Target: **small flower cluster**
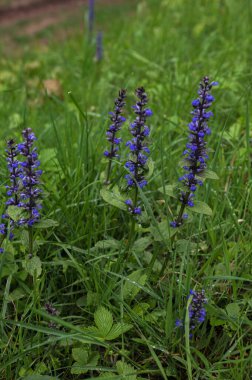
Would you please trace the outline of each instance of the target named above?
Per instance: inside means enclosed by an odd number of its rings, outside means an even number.
[[[7,165],[10,175],[9,175],[11,186],[7,185],[6,187],[7,191],[7,196],[10,197],[6,203],[6,205],[16,205],[16,207],[19,203],[19,177],[21,173],[21,170],[19,166],[19,162],[16,157],[17,157],[19,153],[16,145],[14,139],[11,139],[7,141],[7,147],[6,151],[7,159],[6,157]]]
[[[21,207],[26,211],[28,216],[19,220],[19,225],[28,224],[26,225],[31,226],[39,220],[40,216],[39,211],[42,207],[39,201],[41,190],[38,186],[39,186],[40,182],[39,178],[43,171],[37,168],[40,166],[40,161],[38,160],[37,147],[33,148],[33,144],[36,139],[35,135],[30,128],[26,128],[22,133],[24,140],[22,144],[18,144],[17,148],[22,156],[26,159],[20,162],[20,165],[22,169],[20,176],[22,183],[22,190],[20,193],[20,200],[19,207]]]
[[[10,185],[6,185],[7,193],[6,193],[9,198],[6,202],[6,206],[19,206],[20,197],[19,196],[19,178],[21,174],[21,170],[19,166],[20,166],[17,157],[19,153],[16,145],[14,139],[11,139],[7,141],[6,157],[8,172],[9,170]],[[9,218],[8,214],[3,214],[1,218],[10,220],[9,231],[9,239],[12,240],[13,238],[13,229],[15,224],[13,220]],[[4,237],[8,235],[7,225],[4,223],[0,223],[0,234]],[[3,248],[0,248],[0,252],[3,253]]]
[[[146,143],[146,137],[148,137],[150,133],[150,130],[146,123],[147,118],[153,115],[151,109],[145,107],[148,102],[147,94],[142,86],[136,90],[136,95],[139,99],[133,107],[136,117],[135,121],[131,124],[130,131],[133,137],[133,138],[125,144],[128,146],[131,152],[130,160],[126,161],[125,167],[131,172],[125,176],[127,181],[127,185],[129,188],[138,187],[142,188],[147,185],[147,181],[144,176],[146,169],[146,164],[148,159],[149,149]],[[128,207],[129,211],[133,214],[141,214],[141,207],[136,207],[130,199],[124,201]]]
[[[13,239],[13,230],[16,225],[26,225],[31,226],[39,220],[40,215],[38,210],[42,207],[38,200],[41,191],[38,187],[39,183],[40,183],[39,178],[43,171],[37,169],[41,163],[37,159],[38,156],[35,148],[33,148],[33,143],[36,139],[35,135],[29,127],[22,132],[24,142],[20,144],[16,144],[14,140],[10,139],[7,143],[6,155],[7,165],[9,171],[10,185],[6,185],[7,191],[7,195],[9,198],[6,203],[6,206],[16,206],[24,210],[25,215],[15,222],[8,214],[8,211],[1,217],[10,221],[10,227],[9,238]],[[7,237],[7,226],[3,222],[0,226],[0,234]],[[19,154],[25,157],[25,161],[21,161],[17,159]]]
[[[203,174],[206,167],[206,163],[208,156],[206,146],[205,136],[210,134],[211,131],[208,125],[208,121],[213,115],[212,111],[207,111],[215,99],[210,93],[213,86],[217,86],[218,82],[210,82],[209,77],[204,77],[200,83],[200,86],[198,92],[198,98],[192,101],[193,111],[191,112],[193,116],[192,120],[188,125],[190,133],[189,136],[189,141],[186,146],[187,149],[183,152],[184,160],[186,164],[183,168],[186,172],[179,180],[182,182],[186,190],[181,192],[180,200],[182,204],[183,209],[187,206],[192,207],[195,205],[193,200],[197,186],[202,186],[203,182],[200,178]],[[187,218],[187,214],[182,213],[175,221],[171,222],[171,227],[179,227],[182,223],[182,219]]]
[[[207,300],[205,296],[205,292],[204,290],[198,291],[190,290],[190,294],[189,297],[192,296],[192,298],[191,302],[189,306],[189,314],[190,326],[189,324],[190,331],[195,329],[197,325],[198,325],[204,321],[206,317],[206,311],[204,307],[204,306],[207,302]],[[183,327],[183,323],[182,321],[178,319],[175,324],[178,327]]]
[[[126,120],[126,118],[121,115],[123,111],[123,107],[125,106],[126,90],[122,88],[119,92],[119,95],[115,102],[114,112],[110,112],[111,117],[110,118],[110,119],[112,123],[108,129],[106,133],[107,137],[107,140],[111,143],[111,147],[109,152],[107,149],[104,153],[104,154],[107,158],[111,159],[118,156],[117,152],[119,148],[118,147],[121,141],[121,138],[116,138],[116,133],[120,130],[122,125]]]
[[[141,215],[141,208],[139,207],[134,207],[133,203],[131,199],[127,199],[125,202],[125,204],[128,206],[128,210],[131,214],[136,215]]]

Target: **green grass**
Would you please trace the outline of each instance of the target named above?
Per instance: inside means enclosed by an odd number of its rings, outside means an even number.
[[[25,126],[32,127],[38,138],[37,144],[43,171],[43,219],[55,220],[54,226],[35,230],[36,254],[42,262],[42,270],[39,276],[28,268],[26,231],[17,231],[13,242],[7,242],[1,258],[0,375],[2,380],[27,379],[91,379],[103,375],[105,379],[137,379],[250,380],[252,375],[252,324],[251,163],[251,109],[252,5],[250,1],[150,0],[142,2],[128,2],[124,5],[98,5],[95,29],[104,31],[104,60],[95,62],[95,41],[89,43],[84,32],[76,27],[66,40],[58,40],[54,28],[37,37],[49,39],[48,46],[42,46],[28,38],[16,40],[18,52],[23,47],[22,54],[7,55],[4,45],[0,61],[1,185],[1,213],[5,208],[5,187],[7,175],[4,154],[6,138],[14,137],[20,142],[20,133]],[[127,122],[134,119],[131,108],[135,101],[134,89],[144,85],[154,114],[150,119],[151,133],[150,149],[155,168],[148,185],[140,195],[146,212],[141,224],[137,222],[135,242],[129,246],[131,217],[126,212],[106,203],[100,194],[107,165],[102,153],[107,147],[105,132],[109,124],[108,115],[120,87],[128,88]],[[187,140],[187,125],[190,120],[191,102],[195,97],[199,81],[205,74],[220,83],[213,92],[216,99],[213,105],[212,135],[208,139],[210,151],[209,168],[217,173],[219,180],[207,180],[196,196],[197,200],[206,202],[213,211],[212,217],[191,212],[191,220],[171,238],[169,223],[177,213],[178,201],[167,194],[157,191],[163,186],[176,184],[182,173],[179,163]],[[208,299],[206,322],[200,325],[190,340],[188,327],[183,331],[175,327],[175,320],[183,317],[188,324],[186,309],[188,290],[204,288]],[[127,152],[123,148],[120,162],[113,165],[113,183],[122,187]],[[61,96],[46,96],[42,81],[55,78],[61,85]],[[119,333],[114,339],[108,339],[102,329],[110,326],[111,312]],[[51,302],[58,311],[57,316],[50,317],[44,310],[45,302]],[[126,126],[122,131],[123,141],[131,138]],[[82,369],[83,375],[71,373],[78,364]],[[122,260],[128,247],[131,251],[127,261]],[[99,309],[102,326],[98,327]],[[64,26],[74,28],[71,21]],[[50,320],[56,327],[49,328]]]

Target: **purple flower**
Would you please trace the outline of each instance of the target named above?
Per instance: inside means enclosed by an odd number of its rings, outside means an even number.
[[[133,215],[141,215],[142,211],[140,207],[134,207],[133,203],[131,199],[127,199],[125,202],[125,203],[128,207],[128,211]]]
[[[126,143],[130,150],[130,160],[126,162],[125,167],[130,170],[131,174],[125,176],[127,183],[128,187],[133,187],[138,186],[142,188],[147,185],[147,181],[143,178],[146,170],[146,165],[148,158],[149,150],[146,144],[146,137],[149,135],[150,131],[148,126],[146,126],[146,119],[153,114],[151,109],[145,108],[148,101],[147,95],[143,87],[141,87],[136,90],[136,95],[139,99],[136,104],[132,107],[136,115],[135,121],[131,124],[130,131],[133,137],[131,140]]]
[[[117,99],[115,99],[114,106],[114,111],[109,113],[110,115],[110,119],[112,123],[107,130],[106,135],[107,139],[110,143],[110,149],[104,152],[104,156],[109,159],[107,174],[105,183],[108,184],[111,171],[112,159],[118,156],[117,151],[118,153],[119,146],[121,142],[121,138],[116,137],[116,133],[120,130],[122,125],[127,119],[121,115],[123,111],[123,107],[125,106],[126,90],[122,88],[119,92],[119,95]]]
[[[183,327],[183,322],[179,319],[178,318],[175,322],[175,326],[180,328]]]
[[[206,316],[206,311],[204,306],[207,302],[207,300],[205,296],[205,292],[204,290],[198,291],[190,290],[190,292],[188,298],[192,295],[191,304],[190,302],[188,313],[189,311],[189,327],[190,331],[194,330],[195,329],[197,325],[201,324],[205,320]],[[183,322],[179,319],[177,319],[175,323],[176,328],[177,327],[183,327]],[[192,337],[192,331],[189,336]]]
[[[37,159],[38,156],[36,148],[32,147],[36,138],[34,134],[30,128],[26,128],[22,133],[24,139],[23,143],[18,145],[18,149],[20,153],[25,159],[21,164],[21,168],[22,170],[19,176],[22,184],[22,188],[20,194],[20,198],[23,200],[19,202],[18,206],[24,209],[26,215],[18,221],[18,225],[26,225],[31,226],[38,221],[40,217],[40,213],[39,211],[42,207],[39,201],[41,190],[39,187],[40,183],[40,178],[42,171],[36,168],[40,167],[40,163]]]
[[[7,141],[6,157],[7,166],[9,173],[9,183],[6,187],[7,191],[6,193],[9,198],[6,202],[6,206],[18,206],[20,201],[20,193],[19,195],[20,187],[20,175],[22,171],[20,167],[20,163],[17,157],[19,153],[18,147],[15,142],[13,138]],[[12,240],[13,238],[13,230],[15,226],[14,220],[10,218],[7,211],[1,218],[10,220],[9,227],[9,239]],[[8,234],[8,229],[7,224],[0,224],[0,232],[5,238]]]
[[[1,225],[0,223],[0,234],[5,235],[6,235],[6,225],[2,223]]]
[[[197,325],[203,322],[204,322],[206,315],[206,311],[204,307],[204,306],[207,302],[207,300],[205,296],[205,292],[204,290],[196,292],[197,291],[191,290],[190,289],[190,294],[192,297],[191,304],[190,302],[189,308],[190,328],[190,329],[194,329]]]
[[[131,200],[131,204],[128,210],[134,215],[141,215],[142,212],[140,207],[137,206],[137,194],[138,188],[144,188],[148,183],[145,177],[145,173],[147,169],[146,165],[148,159],[149,149],[147,145],[146,137],[148,137],[150,133],[150,130],[146,123],[147,118],[153,115],[152,109],[146,108],[148,101],[147,95],[143,87],[141,87],[136,89],[136,95],[138,99],[136,103],[132,108],[133,108],[136,115],[135,121],[130,125],[130,131],[133,138],[125,144],[130,148],[129,160],[124,164],[130,173],[124,176],[127,181],[127,188],[135,188],[135,205]]]
[[[16,157],[19,153],[17,145],[15,143],[14,139],[10,139],[7,143],[6,156],[7,154],[6,162],[7,160],[7,166],[9,171],[10,185],[6,185],[7,192],[7,196],[11,198],[6,202],[8,206],[9,205],[18,205],[19,201],[19,194],[18,196],[19,188],[19,178],[21,171],[20,167],[19,169],[20,164]]]
[[[188,124],[189,130],[189,140],[183,153],[185,165],[183,167],[186,173],[179,179],[182,183],[186,191],[182,191],[180,198],[182,205],[178,216],[175,222],[170,224],[173,227],[177,227],[181,225],[183,220],[183,211],[186,206],[194,207],[194,203],[192,199],[197,188],[197,186],[202,186],[203,182],[199,177],[203,175],[207,167],[206,162],[208,159],[208,155],[206,145],[205,136],[210,134],[211,132],[208,125],[208,120],[213,116],[212,112],[207,110],[215,99],[210,93],[212,87],[218,85],[218,82],[210,82],[209,77],[204,77],[200,83],[197,99],[193,100],[192,105],[194,108],[192,112],[192,121]]]

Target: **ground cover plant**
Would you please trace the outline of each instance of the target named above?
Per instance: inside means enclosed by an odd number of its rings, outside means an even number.
[[[65,21],[64,27],[72,31],[66,40],[60,41],[53,28],[40,33],[35,41],[24,37],[13,40],[19,50],[21,44],[25,49],[10,56],[3,43],[0,62],[1,184],[1,247],[0,266],[1,288],[0,378],[4,380],[89,379],[190,379],[251,380],[252,368],[251,175],[251,26],[252,2],[220,1],[212,2],[175,0],[149,1],[105,5],[95,3],[92,23],[77,29]],[[102,33],[102,40],[97,60],[97,32]],[[38,44],[46,38],[50,40],[47,45]],[[58,86],[48,88],[49,80]]]

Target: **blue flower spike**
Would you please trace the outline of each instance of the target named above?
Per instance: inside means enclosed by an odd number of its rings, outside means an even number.
[[[131,200],[131,205],[129,205],[129,211],[134,215],[140,215],[142,211],[141,212],[141,207],[137,206],[137,191],[138,187],[142,189],[148,184],[147,180],[145,178],[145,173],[147,169],[147,165],[148,157],[150,151],[147,145],[147,138],[150,133],[150,128],[146,124],[147,118],[153,115],[152,109],[146,108],[148,102],[148,98],[144,88],[140,87],[136,89],[135,93],[138,99],[136,103],[133,107],[136,117],[134,121],[130,126],[130,132],[133,138],[127,142],[126,145],[130,150],[129,159],[126,163],[125,168],[130,172],[125,177],[127,184],[127,188],[130,189],[135,188],[135,200],[134,204]],[[125,201],[128,202],[129,200]]]
[[[198,186],[202,186],[204,182],[200,179],[207,167],[208,153],[207,151],[205,137],[211,134],[211,131],[208,125],[209,120],[214,114],[208,110],[215,99],[210,92],[213,87],[218,85],[218,82],[210,82],[209,77],[204,77],[200,83],[198,93],[198,97],[192,101],[193,112],[191,110],[192,120],[188,125],[189,131],[189,137],[183,155],[185,165],[183,167],[185,174],[181,177],[179,179],[185,190],[181,192],[180,196],[181,206],[178,217],[170,223],[171,227],[176,228],[182,225],[184,219],[186,219],[184,212],[185,207],[194,207],[194,203],[193,199]]]
[[[110,177],[112,165],[112,158],[118,157],[118,153],[120,142],[121,144],[121,139],[116,136],[117,133],[121,128],[126,119],[122,114],[125,105],[126,91],[125,89],[121,89],[117,98],[114,103],[114,111],[110,113],[110,119],[112,124],[108,128],[106,133],[107,139],[110,144],[110,149],[104,152],[104,156],[109,159],[106,178],[105,183],[106,185],[110,183]]]

